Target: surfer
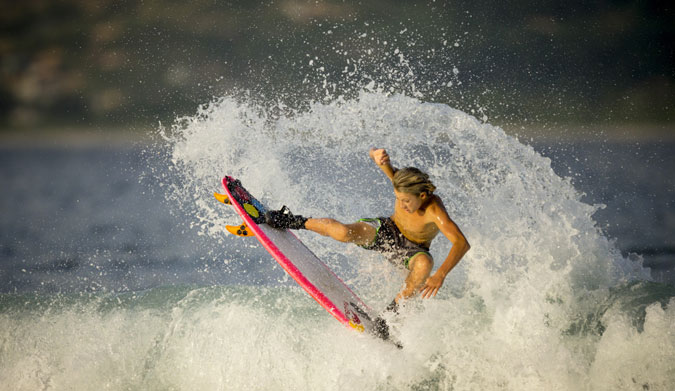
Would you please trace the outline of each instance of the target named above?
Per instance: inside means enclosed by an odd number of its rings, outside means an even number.
[[[292,214],[285,205],[281,210],[268,212],[265,217],[270,226],[281,229],[306,229],[342,242],[354,243],[364,248],[382,253],[392,262],[405,268],[409,271],[403,288],[387,309],[396,311],[400,301],[413,296],[419,292],[423,298],[430,298],[437,294],[447,275],[456,265],[469,249],[470,245],[458,227],[449,216],[440,198],[434,194],[436,188],[425,173],[416,168],[411,167],[400,169],[393,167],[385,149],[371,148],[370,157],[392,182],[396,199],[393,216],[389,217],[365,218],[351,224],[344,224],[332,218],[308,218]],[[431,242],[441,232],[452,244],[449,254],[435,273],[431,275],[434,262],[429,250]]]

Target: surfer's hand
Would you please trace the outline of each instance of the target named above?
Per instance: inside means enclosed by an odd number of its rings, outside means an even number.
[[[444,278],[438,275],[434,274],[433,276],[429,277],[425,283],[424,287],[420,291],[422,298],[430,298],[436,295],[438,291],[443,284]]]
[[[389,155],[387,153],[385,149],[370,148],[370,156],[378,166],[383,165],[390,163]]]

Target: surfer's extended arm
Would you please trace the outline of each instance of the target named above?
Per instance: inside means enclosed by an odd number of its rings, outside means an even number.
[[[398,170],[391,165],[389,156],[385,149],[371,148],[369,154],[371,158],[375,163],[387,176],[391,180],[393,180],[394,173]]]
[[[455,223],[451,220],[442,204],[437,204],[432,207],[435,222],[440,231],[451,241],[452,245],[450,252],[442,264],[434,274],[427,279],[420,292],[423,298],[429,298],[436,295],[439,289],[442,285],[447,274],[451,271],[470,248],[468,241]]]

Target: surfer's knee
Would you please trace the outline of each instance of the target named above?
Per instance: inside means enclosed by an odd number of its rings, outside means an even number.
[[[375,229],[369,225],[364,223],[344,224],[337,220],[330,218],[314,218],[307,221],[305,225],[307,229],[332,238],[338,241],[349,243],[364,244],[371,243],[376,233]]]
[[[412,257],[409,262],[409,267],[410,271],[406,279],[404,288],[401,292],[399,298],[406,299],[416,295],[423,286],[429,276],[433,266],[433,259],[429,254],[423,253],[419,253]]]
[[[309,219],[305,226],[311,230],[325,236],[329,236],[333,239],[344,242],[349,242],[350,229],[344,224],[332,218]]]
[[[428,253],[421,252],[411,257],[409,261],[409,270],[412,272],[416,272],[416,274],[424,274],[429,275],[433,267],[434,262],[432,257]]]
[[[373,228],[363,223],[345,224],[335,221],[335,230],[336,236],[333,238],[342,242],[361,244],[369,243],[376,232],[372,229],[372,234],[369,230],[369,228]]]
[[[352,230],[346,225],[336,220],[332,220],[333,228],[333,233],[332,237],[337,240],[343,242],[349,242],[352,240],[353,234]]]

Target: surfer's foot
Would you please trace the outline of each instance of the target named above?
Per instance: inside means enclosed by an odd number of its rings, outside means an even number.
[[[374,332],[377,336],[384,340],[389,340],[389,327],[386,322],[382,317],[383,316],[379,316],[374,320],[375,326]],[[390,311],[398,315],[398,305],[395,300],[385,308],[385,312]]]
[[[390,330],[388,325],[383,318],[378,316],[374,321],[375,326],[373,330],[373,334],[378,337],[385,341],[390,340],[391,335],[390,334]],[[398,349],[403,349],[403,345],[399,342],[392,338],[391,341]]]
[[[276,211],[268,211],[265,215],[265,219],[267,224],[274,228],[279,229],[306,229],[305,224],[308,219],[302,216],[292,214],[289,209],[284,205],[280,210]]]
[[[386,322],[382,317],[378,317],[374,320],[375,326],[374,331],[375,335],[384,340],[388,340],[390,335],[389,334],[389,327]]]
[[[394,313],[397,314],[399,313],[399,306],[395,299],[386,307],[385,311],[389,311]]]

